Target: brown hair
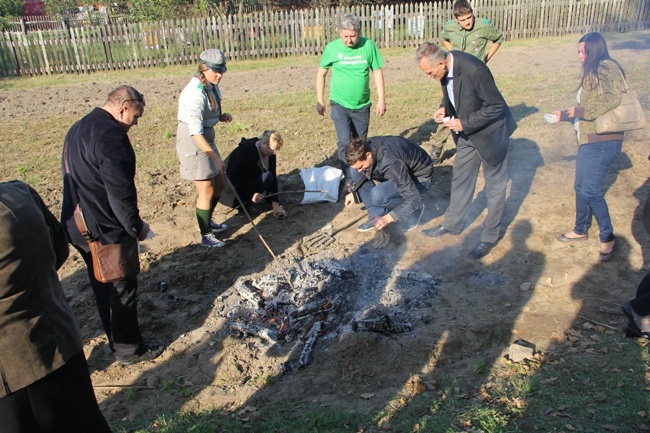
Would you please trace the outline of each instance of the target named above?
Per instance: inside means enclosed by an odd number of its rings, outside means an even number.
[[[464,16],[469,14],[473,14],[473,10],[469,2],[465,0],[459,0],[453,4],[453,13],[455,17]]]
[[[210,104],[211,111],[214,112],[216,111],[216,106],[217,104],[214,98],[211,94],[210,89],[212,88],[212,84],[205,78],[204,72],[211,69],[203,62],[199,62],[198,66],[198,70],[196,76],[200,81],[204,87],[206,94]]]
[[[358,138],[352,138],[347,145],[345,151],[345,159],[347,164],[351,166],[360,161],[365,161],[367,153],[371,151],[365,137]]]

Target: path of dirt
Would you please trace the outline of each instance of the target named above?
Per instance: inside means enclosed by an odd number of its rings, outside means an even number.
[[[194,234],[180,228],[194,225],[187,206],[170,207],[170,203],[193,201],[192,187],[162,173],[138,184],[143,214],[159,235],[144,245],[139,311],[146,338],[157,338],[170,345],[163,355],[153,362],[124,368],[112,363],[80,259],[74,255],[62,271],[66,293],[78,317],[97,395],[109,420],[142,418],[168,410],[259,406],[293,398],[304,403],[343,408],[379,410],[399,394],[413,373],[428,377],[464,377],[479,384],[486,376],[474,368],[477,359],[497,368],[509,343],[521,337],[544,350],[570,326],[580,327],[586,318],[620,328],[624,321],[617,308],[632,295],[649,253],[648,235],[640,228],[638,204],[648,195],[647,175],[650,129],[628,134],[624,149],[610,177],[608,199],[619,242],[614,260],[603,265],[597,262],[598,239],[596,229],[588,241],[570,246],[553,241],[557,233],[570,229],[574,211],[572,185],[575,149],[572,127],[565,125],[552,129],[542,123],[539,111],[530,116],[519,112],[520,126],[513,138],[510,152],[511,180],[504,222],[505,236],[489,256],[478,262],[464,256],[476,244],[485,205],[485,193],[479,193],[464,234],[434,240],[421,236],[420,229],[404,234],[391,230],[391,244],[380,250],[372,248],[372,234],[358,234],[353,228],[334,235],[337,241],[315,258],[330,257],[354,272],[354,278],[339,282],[348,310],[337,318],[341,323],[353,312],[384,303],[385,309],[407,311],[414,329],[410,332],[386,335],[369,332],[356,333],[332,327],[318,343],[309,367],[280,376],[281,365],[301,351],[300,339],[270,347],[257,338],[241,338],[227,329],[226,309],[236,307],[234,285],[238,278],[259,274],[281,274],[243,217],[219,211],[230,226],[227,248],[208,251],[197,245]],[[300,206],[291,203],[289,220],[279,221],[262,214],[254,220],[287,269],[306,257],[299,240],[329,224],[336,226],[363,210],[343,210],[340,203]],[[62,109],[82,115],[94,107],[97,94],[106,94],[116,83],[97,82],[93,84],[1,93],[3,117],[16,118]],[[246,97],[247,92],[270,94],[312,88],[314,66],[297,66],[260,71],[232,72],[222,89],[229,98]],[[524,74],[531,69],[552,71],[557,68],[578,68],[574,44],[561,44],[555,48],[504,47],[490,65],[494,74]],[[388,278],[394,268],[425,272],[440,280],[423,298],[407,288],[393,297],[386,294]],[[427,195],[424,228],[439,224],[449,197],[450,161],[437,170],[435,184]],[[130,83],[143,92],[150,107],[173,102],[187,77],[158,79],[133,79]],[[385,71],[386,80],[422,83],[410,53],[388,59]],[[625,65],[648,57],[650,35],[641,32],[638,42],[611,46],[613,55]],[[302,185],[296,175],[285,177],[284,189],[300,189]],[[127,399],[122,385],[144,387]],[[542,101],[528,101],[528,107],[544,106]],[[162,280],[168,283],[169,291],[159,291]]]

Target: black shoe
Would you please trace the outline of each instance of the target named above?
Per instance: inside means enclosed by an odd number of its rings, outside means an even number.
[[[146,345],[145,348],[146,350],[142,353],[138,355],[136,354],[129,358],[125,359],[116,359],[121,365],[127,366],[144,361],[152,360],[156,358],[161,355],[165,348],[165,345]]]
[[[650,332],[646,332],[642,331],[641,327],[644,326],[643,320],[647,321],[647,317],[640,316],[634,312],[630,303],[628,302],[622,306],[622,310],[629,320],[628,324],[626,328],[626,337],[641,338],[650,339]]]
[[[615,238],[614,241],[611,251],[607,253],[600,252],[599,255],[599,260],[600,262],[604,262],[608,261],[612,259],[614,255],[616,245],[617,243]]]
[[[636,325],[633,321],[629,321],[625,329],[625,337],[628,338],[641,338],[650,340],[650,332],[642,332]]]
[[[440,224],[439,226],[430,229],[426,229],[421,232],[426,236],[431,237],[440,237],[447,234],[455,234]]]
[[[492,249],[496,244],[496,242],[490,243],[492,242],[486,242],[480,241],[468,255],[471,259],[478,259],[483,257],[489,254]]]

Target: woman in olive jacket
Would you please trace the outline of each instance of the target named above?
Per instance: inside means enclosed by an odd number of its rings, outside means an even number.
[[[583,68],[583,74],[577,96],[578,105],[559,111],[552,112],[556,120],[566,120],[573,121],[576,130],[579,147],[576,159],[576,172],[574,186],[576,197],[576,217],[574,227],[572,231],[558,235],[557,239],[562,242],[573,242],[587,239],[593,214],[598,225],[600,242],[599,261],[609,261],[613,257],[616,241],[607,204],[604,197],[603,185],[612,165],[620,153],[624,136],[623,132],[600,134],[596,132],[596,118],[620,105],[624,88],[624,71],[618,62],[610,57],[605,40],[600,33],[587,33],[578,42],[578,56]]]

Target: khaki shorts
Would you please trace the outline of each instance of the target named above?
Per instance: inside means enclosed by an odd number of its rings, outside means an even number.
[[[190,180],[205,180],[213,178],[217,176],[219,172],[213,160],[197,146],[193,139],[189,134],[189,129],[187,124],[183,122],[178,122],[176,149],[178,158],[180,162],[180,174],[182,178]],[[217,155],[221,157],[214,142],[215,134],[213,128],[204,128],[203,135]]]

